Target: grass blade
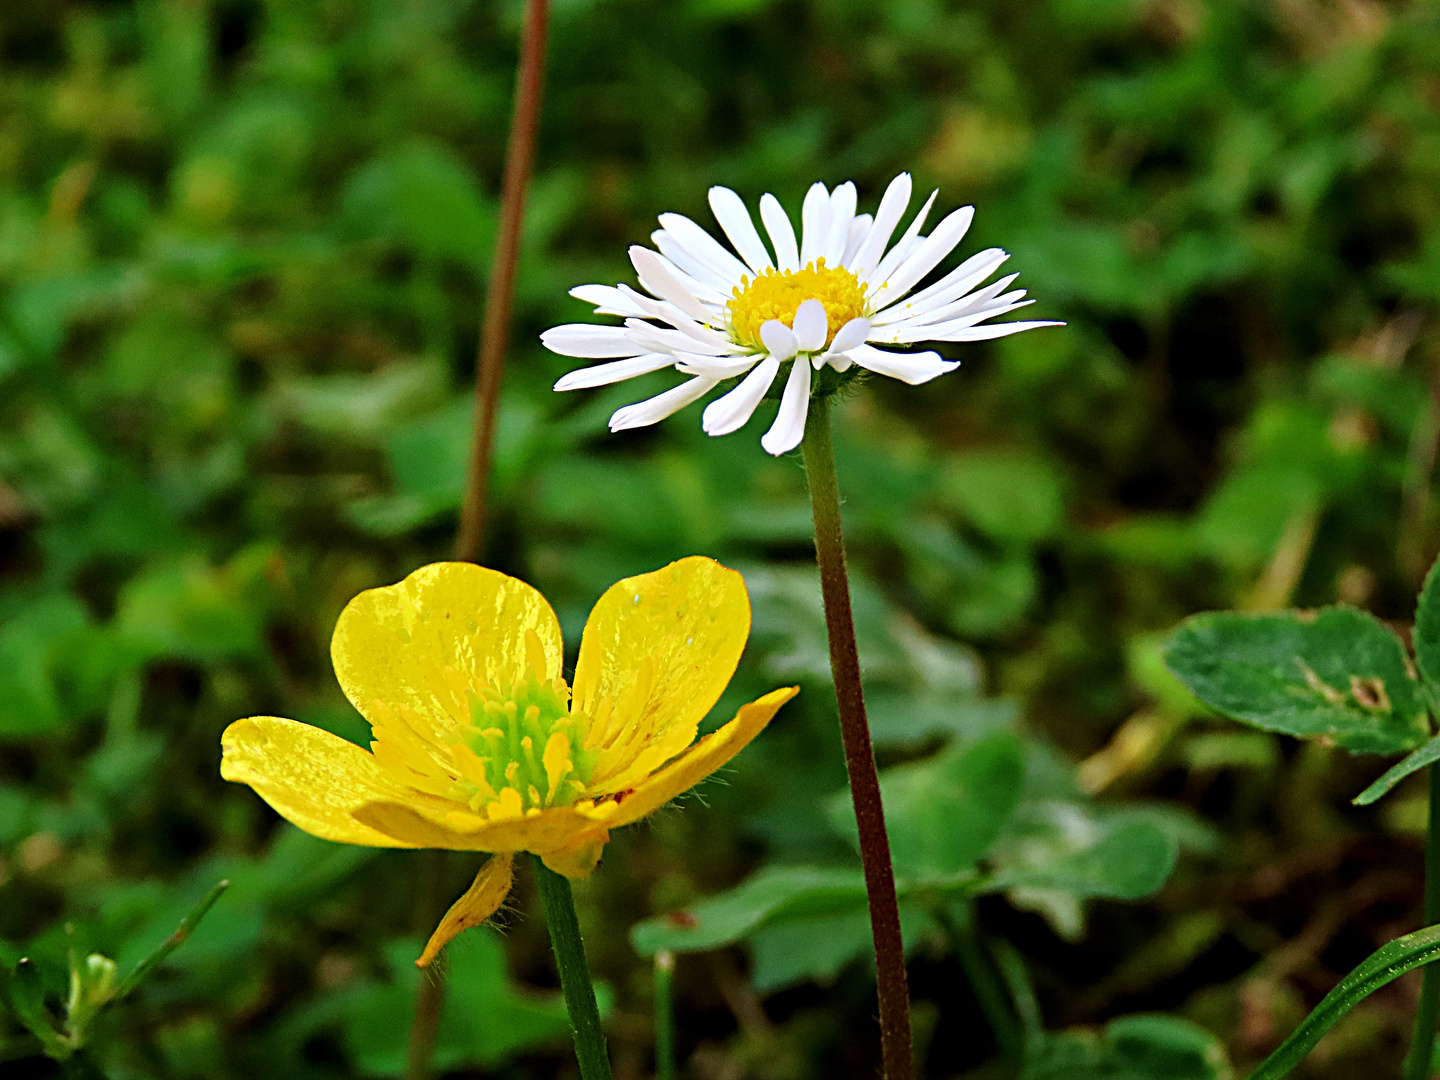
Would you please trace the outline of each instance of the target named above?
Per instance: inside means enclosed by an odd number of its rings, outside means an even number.
[[[1249,1075],[1248,1080],[1278,1080],[1296,1067],[1323,1036],[1327,1033],[1353,1008],[1367,996],[1410,970],[1440,958],[1440,925],[1435,925],[1391,941],[1360,964],[1326,996],[1287,1039]]]

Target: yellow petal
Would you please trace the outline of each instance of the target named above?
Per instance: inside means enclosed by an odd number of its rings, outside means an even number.
[[[227,780],[248,784],[283,817],[313,835],[338,842],[381,847],[408,847],[421,846],[374,829],[353,817],[353,812],[367,803],[380,800],[424,798],[391,780],[367,751],[322,729],[278,717],[254,717],[234,722],[223,732],[221,774]]]
[[[554,872],[571,879],[582,879],[588,877],[598,864],[605,844],[608,840],[608,831],[604,831],[584,838],[575,844],[562,850],[548,853],[541,856],[545,866]]]
[[[339,618],[331,645],[337,680],[358,710],[375,725],[378,716],[401,714],[417,736],[448,748],[455,723],[469,720],[470,708],[465,689],[498,684],[507,688],[541,657],[549,671],[559,673],[564,658],[559,625],[551,607],[535,588],[502,573],[467,563],[436,563],[420,568],[395,585],[366,591],[352,599]]]
[[[741,708],[733,720],[700,740],[679,757],[640,783],[619,801],[619,808],[608,826],[613,828],[636,821],[692,787],[728,762],[764,728],[780,707],[800,692],[798,686],[776,690]]]
[[[497,911],[510,891],[513,880],[513,854],[495,854],[482,866],[468,890],[451,906],[434,931],[420,956],[415,962],[416,967],[427,968],[445,945],[462,931],[481,924]]]
[[[437,799],[425,804],[387,800],[369,803],[356,810],[357,819],[381,833],[405,840],[407,846],[497,852],[529,851],[542,854],[572,846],[581,839],[607,827],[619,809],[613,801],[595,805],[583,801],[567,807],[548,807],[531,816],[493,822],[481,815],[444,807]]]
[[[698,723],[714,705],[733,674],[748,637],[751,617],[748,596],[742,576],[705,557],[690,557],[652,573],[626,579],[611,587],[598,601],[586,624],[575,675],[575,710],[595,717],[608,705],[616,710],[602,736],[590,790],[597,795],[613,789],[605,783],[645,757],[645,774],[692,743]],[[594,730],[586,745],[596,745]]]

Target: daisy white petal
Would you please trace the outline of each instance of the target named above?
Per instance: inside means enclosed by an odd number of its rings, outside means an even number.
[[[951,336],[957,332],[964,331],[989,319],[996,318],[1033,303],[1033,299],[1002,304],[995,304],[942,323],[921,325],[903,325],[890,328],[884,337],[877,335],[871,340],[902,344],[930,340],[937,341],[956,340]]]
[[[740,284],[741,278],[749,274],[749,269],[699,225],[683,215],[670,213],[660,215],[659,219],[662,226],[684,249],[718,272],[728,280],[732,287]]]
[[[910,328],[935,325],[962,317],[983,309],[1010,303],[1023,297],[1026,290],[1015,290],[1000,297],[1000,292],[1017,278],[1019,274],[1011,274],[982,289],[937,308],[896,322],[892,325]]]
[[[998,248],[992,248],[971,257],[935,284],[885,308],[874,316],[873,320],[878,326],[919,317],[963,299],[969,291],[988,277],[1009,258],[1009,254]]]
[[[646,313],[625,296],[618,287],[595,284],[575,287],[569,291],[570,295],[594,306],[596,314],[643,317]]]
[[[661,320],[690,337],[708,346],[720,348],[727,351],[733,347],[727,337],[709,325],[697,322],[668,302],[658,301],[633,291],[623,285],[618,288],[622,295],[636,307],[638,317]]]
[[[636,356],[649,350],[638,346],[628,337],[625,328],[588,324],[567,324],[547,330],[541,334],[541,339],[546,348],[561,355],[582,358],[603,358]]]
[[[855,184],[847,181],[836,188],[831,195],[831,217],[828,235],[823,254],[829,267],[842,265],[851,223],[854,217],[857,203],[857,194]]]
[[[609,428],[613,432],[651,425],[664,419],[697,400],[718,384],[719,380],[705,377],[697,376],[657,396],[624,407],[616,411],[609,420]]]
[[[638,356],[575,370],[562,377],[552,388],[556,391],[564,391],[594,388],[650,373],[673,364],[674,356],[661,353],[649,353]]]
[[[823,183],[816,182],[809,190],[802,205],[802,230],[800,256],[801,268],[822,256],[827,245],[831,215],[831,202],[828,191]]]
[[[761,359],[761,354],[748,354],[737,356],[709,356],[693,353],[682,353],[676,352],[674,356],[676,368],[683,373],[693,375],[701,375],[721,380],[745,374]]]
[[[819,359],[828,364],[836,371],[842,373],[848,370],[854,363],[853,359],[848,352],[836,353],[832,352]],[[817,369],[822,365],[816,364]]]
[[[799,255],[796,239],[792,223],[777,199],[772,195],[767,193],[760,199],[760,213],[775,252],[777,268],[783,272],[792,272],[800,268]]]
[[[779,411],[771,427],[761,439],[762,446],[769,454],[777,456],[794,449],[802,441],[806,422],[811,385],[811,369],[809,364],[797,359],[793,364],[783,393]]]
[[[863,278],[878,264],[884,251],[910,200],[912,193],[912,181],[909,173],[901,173],[892,180],[883,195],[872,226],[860,249],[846,264],[852,271]]]
[[[914,249],[919,234],[938,195],[938,188],[931,193],[901,237],[866,278],[869,282],[873,283],[872,292],[887,279],[894,270]]]
[[[956,331],[946,336],[943,340],[958,342],[968,342],[990,340],[1036,328],[1067,325],[1062,321],[1017,321],[1013,322],[983,325]]]
[[[887,304],[904,295],[952,251],[968,230],[974,216],[974,208],[967,205],[946,216],[915,252],[907,257],[871,295],[877,304]]]
[[[958,361],[946,361],[933,351],[921,353],[900,353],[878,349],[868,344],[863,344],[850,350],[848,354],[856,364],[878,374],[898,379],[911,385],[918,385],[951,371],[960,365]]]
[[[639,351],[674,352],[692,352],[710,355],[725,355],[738,351],[739,347],[732,345],[709,345],[677,330],[661,327],[636,319],[628,319],[624,331],[631,342],[642,347]]]
[[[655,252],[640,245],[633,245],[629,250],[629,255],[643,286],[654,295],[673,304],[687,315],[698,322],[704,323],[712,317],[712,313],[701,304],[699,300],[671,275]]]
[[[668,231],[661,229],[650,234],[652,241],[661,254],[673,264],[673,273],[698,296],[723,303],[736,283],[729,280],[725,275],[691,253]]]
[[[860,249],[873,226],[873,216],[866,213],[857,215],[851,221],[844,255],[842,259],[842,265],[848,266],[850,261]]]
[[[782,362],[794,356],[798,348],[798,344],[795,333],[781,321],[772,319],[764,323],[759,330],[762,341],[772,357]]]
[[[815,352],[824,346],[828,330],[827,316],[824,305],[817,299],[809,299],[800,304],[793,317],[793,333],[796,343],[796,351],[807,352]]]
[[[779,362],[772,356],[761,361],[737,387],[709,404],[702,415],[702,430],[712,436],[726,435],[738,430],[746,424],[772,384],[779,368]]]
[[[752,270],[757,274],[773,265],[754,225],[751,217],[743,202],[735,192],[725,187],[718,186],[710,188],[709,203],[716,218],[735,249]]]
[[[865,342],[871,331],[871,321],[864,318],[855,318],[844,324],[836,333],[830,345],[830,353],[844,353]]]

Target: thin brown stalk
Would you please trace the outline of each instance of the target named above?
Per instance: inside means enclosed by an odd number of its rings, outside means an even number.
[[[548,0],[528,0],[517,79],[517,87],[503,183],[498,233],[480,342],[475,390],[475,417],[465,493],[455,551],[456,560],[474,562],[480,558],[486,515],[491,456],[497,407],[509,335],[516,273],[527,192],[532,171],[542,92],[549,7]]]
[[[875,760],[865,710],[848,581],[830,421],[830,395],[811,400],[802,449],[812,501],[817,560],[819,566],[831,662],[847,768],[857,825],[875,949],[883,1073],[885,1080],[912,1080],[914,1074],[908,988],[895,882]]]
[[[474,422],[462,508],[454,552],[456,561],[478,562],[482,554],[495,423],[509,335],[516,273],[527,193],[533,166],[543,84],[550,0],[527,0],[517,75],[515,100],[506,158],[495,252],[487,293],[478,354],[474,398]],[[426,1080],[430,1075],[444,991],[439,971],[431,971],[421,981],[407,1054],[406,1080]],[[431,852],[433,877],[445,880],[446,852]],[[422,894],[421,903],[426,913],[437,906],[434,899]],[[444,908],[439,908],[428,924],[432,925]]]

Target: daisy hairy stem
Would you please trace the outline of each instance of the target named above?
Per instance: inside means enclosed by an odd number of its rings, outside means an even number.
[[[1422,986],[1410,1051],[1404,1069],[1404,1080],[1425,1080],[1430,1076],[1440,1005],[1440,964],[1430,964],[1423,969]],[[1426,843],[1423,921],[1426,927],[1440,923],[1440,766],[1433,765],[1428,768],[1429,780],[1429,812]]]
[[[834,395],[821,395],[811,400],[801,447],[811,495],[817,558],[820,572],[832,672],[869,905],[876,961],[883,1072],[885,1080],[911,1080],[914,1074],[907,979],[894,876],[875,760],[865,711],[845,557],[838,486],[831,432],[830,408]]]
[[[535,878],[549,931],[571,1027],[582,1080],[610,1080],[611,1074],[604,1037],[569,880],[546,867],[540,857],[532,856]]]
[[[550,0],[527,0],[516,87],[516,94],[506,158],[495,252],[488,288],[477,365],[475,392],[475,413],[466,484],[455,551],[457,561],[477,562],[480,557],[487,505],[489,474],[498,400],[508,342],[525,203],[533,165],[543,83]]]
[[[497,408],[508,342],[524,210],[532,171],[543,87],[550,0],[527,0],[516,80],[516,90],[503,180],[496,245],[487,292],[478,354],[474,398],[474,418],[462,507],[454,552],[456,561],[478,563],[482,551]],[[429,1080],[445,985],[439,971],[432,971],[421,983],[407,1051],[406,1080]],[[432,864],[427,870],[435,879],[443,879],[449,860],[447,851],[428,852]],[[429,901],[421,890],[420,906],[431,926],[445,909]]]

